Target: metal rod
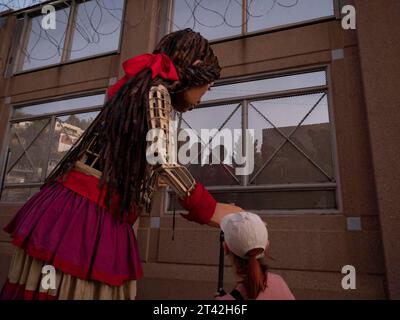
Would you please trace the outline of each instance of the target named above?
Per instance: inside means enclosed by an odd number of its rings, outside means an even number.
[[[43,131],[49,124],[51,120],[50,118],[47,123],[43,126],[37,134],[36,136],[29,144],[26,148],[21,144],[21,146],[23,149],[23,151],[18,157],[12,165],[8,171],[7,174],[11,172],[11,171],[18,162],[27,152],[27,151],[33,144],[41,134]],[[16,134],[18,133],[16,132],[15,132]]]
[[[279,91],[275,91],[267,93],[257,94],[250,94],[229,98],[226,97],[218,99],[211,100],[207,100],[203,102],[198,106],[196,107],[197,109],[209,107],[218,105],[222,105],[240,103],[244,100],[250,100],[251,102],[256,101],[272,99],[290,97],[304,95],[316,93],[322,93],[328,90],[328,86],[326,85],[319,86],[300,88],[288,90]]]
[[[221,295],[222,295],[226,294],[223,288],[224,284],[224,249],[223,245],[224,241],[224,234],[222,230],[221,229],[220,236],[220,242],[219,261],[218,281],[218,285],[217,292]]]
[[[4,184],[6,176],[6,172],[10,155],[11,151],[10,152],[10,147],[7,148],[7,153],[6,155],[4,167],[1,181],[0,194],[0,201],[2,196],[2,195],[4,187]]]
[[[10,122],[12,124],[22,122],[38,120],[47,119],[51,118],[51,116],[61,117],[85,113],[89,113],[94,112],[101,111],[102,106],[94,106],[96,107],[82,108],[70,110],[67,110],[59,112],[51,113],[44,113],[40,115],[36,116],[30,116],[15,118],[11,119]],[[18,107],[15,109],[18,110]]]

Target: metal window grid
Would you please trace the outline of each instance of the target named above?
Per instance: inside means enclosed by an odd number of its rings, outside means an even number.
[[[78,108],[65,111],[56,112],[51,114],[46,114],[34,116],[22,117],[11,117],[5,139],[7,147],[4,158],[2,160],[1,172],[0,199],[3,192],[6,189],[33,188],[41,186],[47,176],[47,172],[50,159],[52,137],[54,136],[56,122],[61,122],[57,117],[67,116],[100,111],[102,107],[102,105],[85,108]],[[44,157],[44,167],[40,178],[40,182],[14,183],[6,183],[5,180],[7,175],[12,169],[12,168],[25,153],[47,126],[50,126],[45,151],[46,153]],[[23,151],[14,164],[9,164],[10,149],[9,145],[11,137],[11,128],[13,124],[30,121],[36,121],[39,120],[47,120],[46,124],[41,129],[26,147],[21,144]],[[104,91],[95,91],[90,93],[71,96],[65,96],[53,99],[41,100],[42,103],[47,102],[60,100],[60,101],[68,99],[98,94],[104,94]],[[12,107],[16,110],[21,107],[32,105],[33,103],[29,104],[25,104]],[[34,104],[40,105],[40,103],[35,102]]]
[[[247,23],[248,19],[247,14],[247,7],[250,0],[239,0],[242,4],[242,15],[241,13],[242,25],[241,32],[237,34],[232,36],[222,37],[215,39],[210,40],[210,43],[215,43],[227,41],[239,38],[258,35],[271,32],[284,30],[327,21],[336,20],[341,19],[341,12],[340,8],[342,7],[341,0],[331,0],[333,3],[333,11],[334,11],[332,15],[298,22],[275,26],[276,27],[264,28],[256,31],[248,32]],[[168,33],[173,31],[174,21],[174,12],[175,0],[169,0],[167,3],[167,7],[166,11],[168,12],[165,23],[167,26],[166,30]]]
[[[16,74],[14,75],[27,73],[73,62],[86,60],[112,54],[119,53],[121,48],[124,23],[124,19],[126,11],[126,0],[124,0],[122,11],[122,17],[117,50],[113,51],[100,53],[80,58],[72,59],[69,56],[71,51],[72,41],[72,37],[75,29],[74,26],[77,16],[77,8],[80,3],[84,3],[84,0],[70,0],[68,1],[62,0],[50,2],[49,4],[55,5],[57,9],[70,8],[69,16],[62,48],[62,52],[60,62],[25,70],[22,69],[23,59],[24,55],[22,53],[26,46],[30,30],[31,18],[41,14],[41,8],[36,6],[30,9],[24,10],[17,16],[22,17],[22,21],[19,21],[18,27],[14,37],[13,46],[9,60],[8,59],[9,64],[8,68],[12,71],[5,71],[7,75]]]
[[[248,126],[248,113],[251,102],[256,101],[319,93],[322,94],[320,98],[297,126],[292,133],[288,136],[281,132],[285,139],[284,144],[288,142],[292,144],[290,137],[294,132],[314,109],[323,98],[327,98],[329,118],[329,122],[331,126],[331,151],[333,170],[333,177],[328,174],[316,163],[299,148],[294,145],[295,148],[301,153],[330,180],[328,182],[320,183],[301,183],[279,184],[270,184],[254,185],[250,184],[254,179],[249,180],[249,176],[243,176],[240,185],[234,186],[208,186],[207,190],[219,193],[240,192],[263,191],[325,191],[329,190],[335,191],[336,205],[336,209],[323,209],[295,210],[296,213],[337,213],[341,211],[341,199],[338,187],[338,172],[334,123],[333,119],[330,83],[330,73],[329,66],[324,65],[313,68],[300,68],[296,70],[281,73],[277,72],[250,76],[238,77],[230,79],[224,79],[217,81],[215,85],[217,86],[269,78],[321,71],[325,71],[326,75],[326,85],[274,92],[271,93],[212,100],[201,103],[198,108],[204,108],[229,104],[238,103],[238,106],[242,106],[242,129],[243,135]],[[253,210],[259,213],[294,213],[293,210]],[[169,204],[171,200],[171,190],[167,187],[165,201],[165,208],[169,208]],[[245,138],[241,142],[245,144]],[[167,213],[172,212],[167,209]],[[185,120],[181,119],[179,123]],[[259,171],[265,167],[265,164]],[[233,115],[231,113],[228,118]]]

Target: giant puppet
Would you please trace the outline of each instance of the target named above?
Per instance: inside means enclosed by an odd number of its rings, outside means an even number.
[[[167,138],[166,144],[170,143],[166,131],[174,109],[182,112],[193,108],[214,81],[219,78],[220,69],[218,61],[206,39],[189,29],[171,33],[162,38],[153,53],[137,56],[123,63],[125,76],[108,90],[108,99],[100,113],[51,174],[39,192],[26,202],[5,229],[11,235],[15,250],[11,263],[8,278],[0,294],[1,299],[134,299],[136,295],[136,282],[143,274],[132,225],[149,204],[161,178],[176,192],[182,204],[189,212],[186,218],[202,224],[210,223],[217,204],[201,183],[196,181],[185,168],[168,160],[168,152],[164,163],[150,164],[145,157],[147,148],[146,133],[152,129],[162,130]],[[56,284],[44,286],[42,281],[47,274],[42,272],[45,265],[54,266],[56,273]]]

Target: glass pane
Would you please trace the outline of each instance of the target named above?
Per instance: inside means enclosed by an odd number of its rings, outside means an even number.
[[[269,123],[258,114],[253,107],[249,106],[248,117],[249,129],[254,129],[254,135],[255,133],[254,142],[254,171],[252,176],[258,171],[269,158],[273,156],[274,152],[285,142],[285,138],[280,135],[279,132],[274,129],[270,123]]]
[[[301,22],[334,15],[334,11],[333,0],[287,0],[283,1],[269,0],[254,0],[248,2],[248,32],[271,28],[279,26]]]
[[[192,128],[198,136],[198,143],[194,143],[193,147],[195,151],[194,156],[190,154],[191,157],[189,161],[193,163],[187,167],[194,177],[206,185],[236,185],[240,183],[240,177],[234,178],[236,165],[233,152],[237,146],[239,137],[238,133],[241,132],[241,107],[235,103],[231,105],[217,106],[196,109],[190,112],[184,113],[181,128],[186,129]],[[220,133],[210,133],[210,137],[201,136],[201,129],[221,129]],[[203,157],[205,164],[201,166],[201,157]],[[182,142],[177,146],[181,146],[187,142]],[[226,157],[224,165],[220,163]],[[234,130],[237,130],[237,135],[234,134]],[[193,164],[196,160],[198,164]],[[210,138],[213,138],[209,144]],[[182,161],[182,158],[177,159]]]
[[[55,168],[58,163],[72,146],[78,139],[81,135],[89,126],[98,114],[100,112],[92,112],[88,113],[78,114],[66,116],[56,118],[55,126],[51,144],[51,150],[48,167],[48,175]]]
[[[200,134],[201,129],[219,129],[223,124],[225,129],[227,126],[232,129],[241,129],[241,118],[237,119],[235,116],[241,116],[241,107],[239,107],[239,104],[227,104],[227,105],[207,107],[205,108],[196,108],[189,112],[182,113],[183,122],[182,124],[187,126],[188,125],[193,129]],[[225,123],[229,116],[231,117],[227,123]]]
[[[209,40],[237,35],[241,34],[242,26],[242,1],[222,0],[205,0],[201,1],[195,0],[174,0],[173,31],[186,28],[190,28],[200,33]]]
[[[0,0],[0,12],[5,11],[10,9],[13,10],[17,10],[27,8],[33,6],[42,2],[47,1],[45,0]]]
[[[306,191],[255,191],[233,192],[222,192],[224,191],[215,192],[211,191],[211,193],[219,203],[232,203],[246,210],[290,210],[323,209],[337,209],[335,191],[331,190],[320,190],[312,191],[308,190]],[[170,196],[169,200],[168,210],[172,211],[175,205],[176,210],[183,210],[176,198]]]
[[[30,106],[15,109],[13,118],[41,115],[44,114],[54,113],[84,108],[89,108],[99,106],[103,106],[105,95],[101,94],[97,95],[88,96],[77,98],[62,100],[46,103],[38,104]]]
[[[315,72],[285,76],[259,80],[243,82],[232,84],[217,86],[212,87],[203,97],[202,101],[240,97],[245,96],[243,97],[259,94],[269,93],[288,90],[312,87],[326,85],[326,71]]]
[[[1,196],[1,201],[4,202],[24,202],[34,195],[34,194],[40,190],[41,189],[36,187],[32,188],[9,188],[7,187],[3,189]]]
[[[43,171],[46,165],[46,156],[48,148],[49,136],[49,119],[44,120],[22,122],[12,125],[10,143],[10,153],[5,180],[6,183],[17,183],[40,182],[42,178]]]
[[[41,25],[43,18],[42,14],[30,20],[30,25],[27,43],[21,53],[23,57],[23,63],[22,70],[27,70],[31,69],[59,63],[61,60],[62,52],[66,35],[67,24],[70,11],[69,7],[61,10],[56,11],[56,28],[54,29],[45,30]]]
[[[102,0],[98,1],[90,1],[79,4],[77,8],[77,16],[70,55],[70,59],[76,59],[100,54],[118,50],[121,28],[124,0]]]
[[[272,159],[259,174],[255,175],[255,173],[251,176],[252,184],[277,184],[300,183],[312,183],[329,182],[328,178],[291,144],[287,142]]]
[[[249,106],[249,128],[255,129],[255,138],[257,142],[255,150],[255,170],[250,179],[251,183],[264,184],[321,182],[330,180],[326,175],[331,177],[333,173],[331,155],[330,130],[327,99],[325,93],[313,94],[251,102]],[[294,135],[290,137],[295,146],[288,142],[284,143],[295,129]],[[297,127],[304,117],[306,119],[298,129]],[[317,167],[318,166],[325,170],[325,174]],[[318,105],[313,109],[312,108],[319,101]],[[265,168],[259,173],[259,168]],[[307,157],[315,162],[314,165]]]
[[[277,128],[285,128],[290,133],[290,128],[293,129],[307,116],[306,119],[302,124],[324,123],[329,122],[329,119],[327,105],[326,93],[317,93],[315,94],[311,94],[272,99],[257,101],[252,101],[250,104],[250,108],[269,124],[270,123],[274,124]],[[319,109],[315,108],[313,112],[306,116],[318,101],[318,106],[324,106]],[[270,122],[265,120],[266,117]]]
[[[314,161],[334,180],[334,172],[332,154],[331,131],[331,125],[329,119],[328,102],[327,96],[325,96],[311,114],[306,119],[293,135],[291,139],[294,143]]]

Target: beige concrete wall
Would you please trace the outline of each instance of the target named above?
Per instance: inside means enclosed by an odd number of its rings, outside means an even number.
[[[378,208],[384,248],[387,281],[390,298],[395,299],[400,299],[400,252],[399,248],[400,238],[400,204],[398,200],[398,194],[400,187],[400,137],[398,127],[400,120],[400,115],[399,111],[400,105],[399,87],[400,81],[400,44],[399,40],[400,30],[399,20],[400,8],[400,2],[395,0],[371,1],[361,1],[356,1],[358,17],[358,28],[359,50],[361,59],[362,79],[366,104],[365,109],[371,143],[373,166],[371,173],[375,178],[378,203]]]
[[[213,45],[223,68],[222,77],[229,77],[266,72],[277,72],[324,65],[328,65],[331,87],[330,92],[333,110],[337,149],[341,210],[335,214],[310,213],[273,215],[263,214],[263,218],[268,222],[271,238],[271,268],[284,276],[297,298],[303,299],[340,298],[385,298],[385,271],[378,213],[382,208],[377,203],[375,193],[375,178],[372,172],[379,173],[373,165],[368,125],[363,91],[357,33],[341,30],[340,21],[329,21],[321,23],[246,38],[223,42]],[[179,217],[176,222],[175,241],[171,241],[172,231],[172,218],[164,209],[165,191],[161,190],[157,195],[151,215],[141,217],[138,233],[138,242],[146,276],[138,283],[138,297],[144,299],[158,298],[179,299],[209,299],[216,290],[217,282],[218,247],[218,230],[193,224]],[[126,16],[129,22],[124,29],[121,54],[107,56],[16,76],[8,80],[0,79],[0,138],[4,134],[11,106],[5,104],[4,97],[11,97],[11,103],[21,103],[58,96],[104,89],[108,86],[109,79],[122,74],[121,62],[134,55],[150,51],[156,40],[158,1],[135,0],[128,0]],[[344,291],[340,285],[342,277],[341,268],[348,263],[357,268],[357,291]],[[0,281],[4,280],[11,250],[8,236],[0,231]],[[0,226],[4,226],[20,205],[0,205]],[[347,231],[346,217],[361,217],[362,231]],[[226,289],[234,284],[234,275],[227,259],[226,278]],[[332,50],[343,49],[344,59],[332,60]],[[5,31],[0,29],[0,36],[9,37],[12,32],[12,22]],[[0,47],[0,61],[5,61],[8,52]],[[143,9],[146,15],[150,19],[142,19]]]
[[[222,77],[231,77],[256,73],[291,70],[321,65],[329,65],[334,121],[336,129],[337,150],[342,210],[336,215],[310,214],[288,215],[262,215],[269,226],[271,237],[271,256],[276,259],[270,263],[273,270],[283,275],[296,296],[301,299],[361,299],[385,299],[384,268],[374,183],[371,173],[372,166],[361,79],[357,39],[355,31],[342,31],[339,20],[247,38],[220,43],[213,46],[223,67]],[[139,283],[139,298],[167,297],[177,299],[193,298],[210,299],[217,286],[218,240],[218,231],[191,223],[177,217],[175,241],[171,241],[172,231],[172,218],[162,208],[153,212],[153,216],[161,215],[160,228],[150,228],[150,220],[142,220],[139,235],[142,256],[145,262],[145,279]],[[341,287],[341,267],[348,264],[355,265],[357,272],[357,291],[344,291]],[[361,217],[362,231],[347,231],[346,217]],[[233,285],[234,277],[231,268],[226,267],[226,289]],[[332,60],[332,50],[344,49],[344,59]]]

